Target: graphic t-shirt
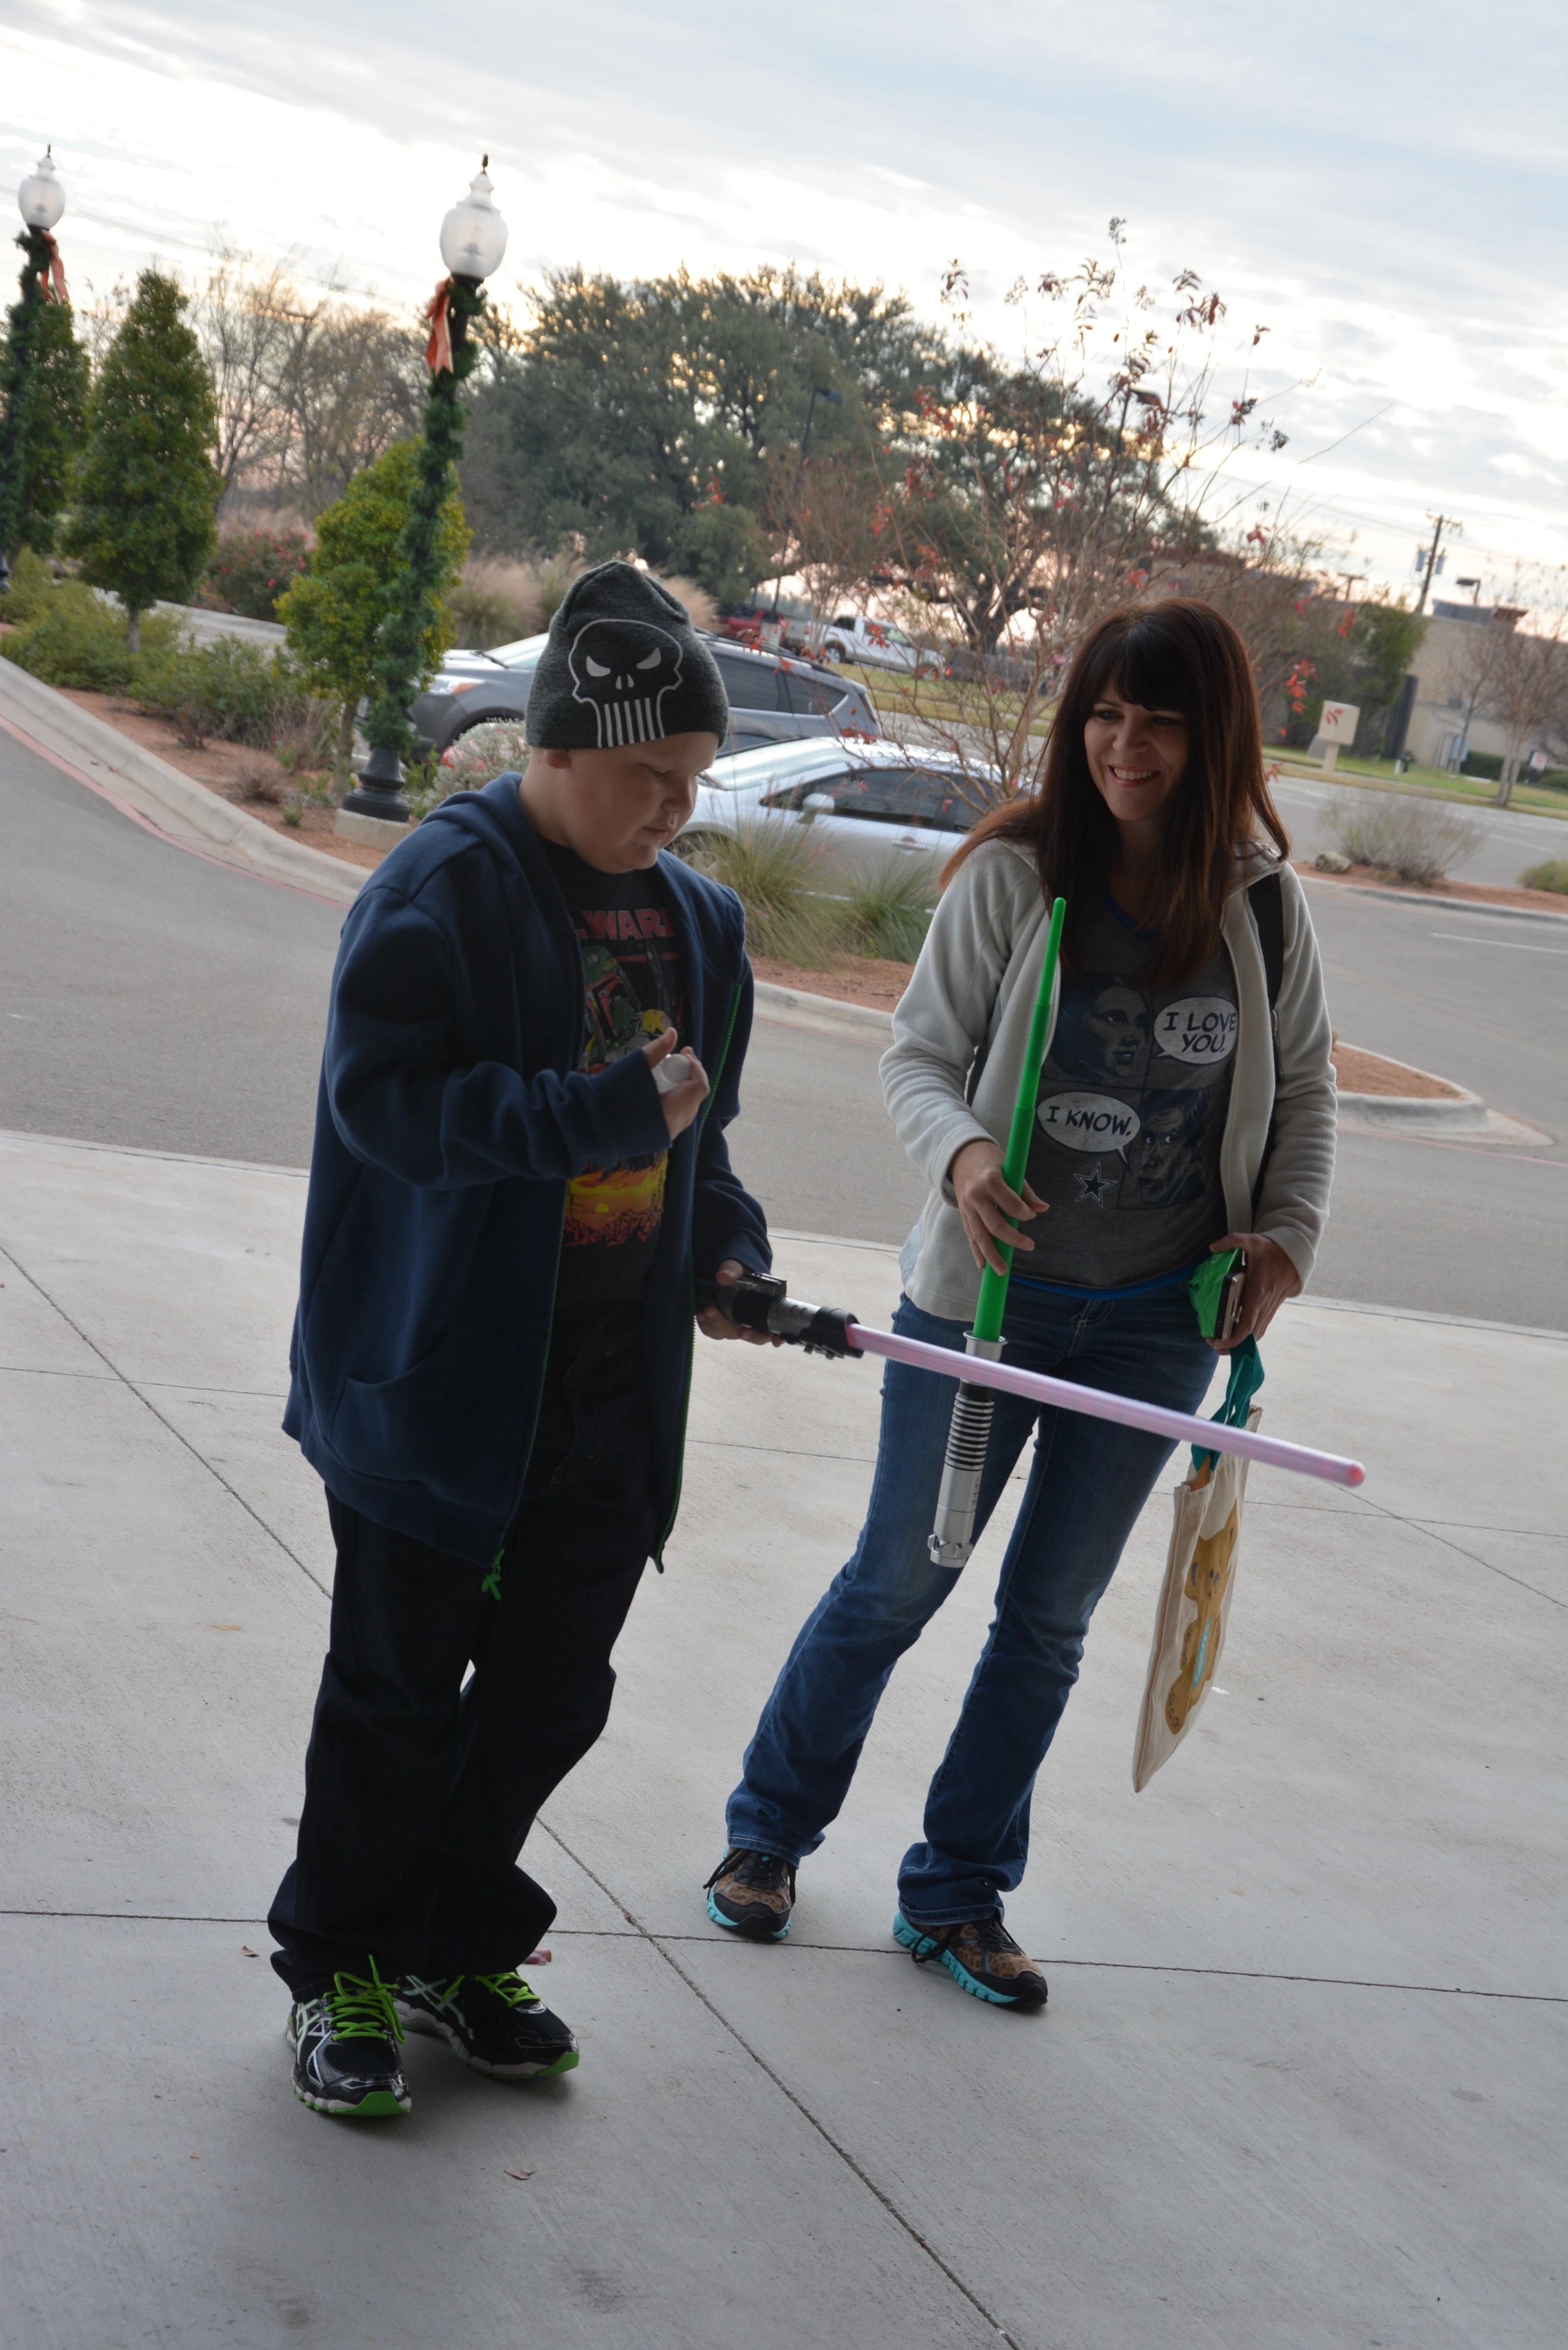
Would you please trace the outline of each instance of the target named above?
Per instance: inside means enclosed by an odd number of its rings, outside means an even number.
[[[681,981],[678,942],[667,900],[654,869],[611,875],[595,870],[566,848],[542,842],[576,929],[587,982],[587,1021],[581,1068],[589,1073],[604,1068],[682,1020]],[[583,1321],[641,1298],[660,1232],[668,1152],[585,1170],[569,1182],[556,1310],[557,1321]]]
[[[1151,991],[1140,978],[1154,941],[1108,901],[1085,932],[1081,975],[1063,982],[1056,1029],[1042,1076],[1027,1180],[1051,1211],[1025,1228],[1035,1249],[1015,1262],[1017,1275],[1086,1289],[1111,1289],[1143,1282],[1197,1261],[1228,1224],[1219,1168],[1238,1033],[1235,982],[1229,954],[1223,944],[1199,971],[1176,987]]]

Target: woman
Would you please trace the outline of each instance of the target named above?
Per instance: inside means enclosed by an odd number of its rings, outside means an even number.
[[[881,1067],[898,1138],[933,1188],[903,1253],[898,1332],[958,1349],[971,1321],[982,1263],[1000,1267],[999,1240],[1016,1249],[1004,1330],[1006,1360],[1192,1413],[1215,1367],[1186,1285],[1208,1251],[1243,1245],[1249,1255],[1243,1305],[1231,1343],[1262,1332],[1309,1275],[1327,1211],[1336,1128],[1331,1037],[1314,932],[1263,775],[1260,713],[1246,650],[1232,627],[1203,603],[1178,599],[1111,616],[1083,645],[1064,682],[1040,791],[989,813],[956,857]],[[965,1991],[1001,2006],[1039,2007],[1047,1986],[1003,1924],[1002,1898],[1023,1877],[1033,1784],[1076,1677],[1088,1621],[1172,1446],[1158,1437],[998,1396],[976,1523],[983,1525],[1033,1428],[1033,1467],[1004,1559],[990,1634],[899,1877],[895,1936],[921,1962],[938,1959]],[[856,1551],[803,1628],[764,1708],[726,1816],[730,1847],[709,1886],[709,1915],[740,1934],[777,1940],[788,1930],[797,1866],[838,1812],[890,1670],[952,1588],[954,1575],[927,1555],[955,1387],[921,1371],[888,1365],[870,1509]],[[1023,1196],[1009,1191],[1001,1165],[1043,962],[1049,903],[1067,899],[1062,983]]]

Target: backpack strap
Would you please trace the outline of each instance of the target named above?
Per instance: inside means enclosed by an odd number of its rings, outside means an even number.
[[[1264,966],[1276,1079],[1278,1068],[1277,1001],[1282,979],[1284,957],[1282,882],[1276,869],[1251,884],[1247,892],[1258,934]],[[1253,1194],[1253,1217],[1274,1141],[1275,1119],[1272,1111]]]
[[[1248,896],[1259,938],[1265,971],[1268,999],[1272,1012],[1276,1005],[1282,979],[1284,956],[1282,885],[1279,872],[1271,872],[1249,887]]]

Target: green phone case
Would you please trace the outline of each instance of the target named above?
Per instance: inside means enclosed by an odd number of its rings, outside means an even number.
[[[1209,1256],[1194,1272],[1189,1282],[1189,1293],[1198,1319],[1200,1334],[1206,1338],[1212,1338],[1216,1333],[1221,1294],[1225,1281],[1241,1260],[1242,1253],[1239,1248]]]

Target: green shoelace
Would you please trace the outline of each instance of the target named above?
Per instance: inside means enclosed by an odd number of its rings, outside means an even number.
[[[404,2036],[389,1988],[380,1981],[373,1957],[369,1980],[344,1972],[335,1975],[333,1991],[326,1994],[324,2002],[331,2017],[334,2039],[386,2038],[400,2043]]]
[[[513,1970],[500,1973],[473,1977],[475,1981],[511,2006],[540,2003],[538,1996],[516,1970]]]

